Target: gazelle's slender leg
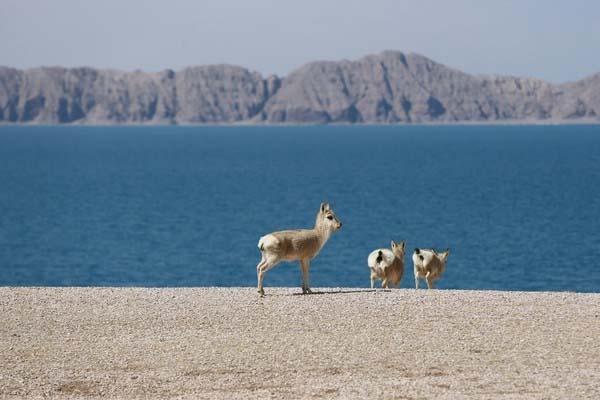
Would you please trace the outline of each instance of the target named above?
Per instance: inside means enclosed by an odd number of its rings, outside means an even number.
[[[281,260],[276,257],[263,256],[263,260],[257,265],[258,290],[261,296],[264,296],[263,281],[265,273],[269,270],[276,266]]]
[[[261,296],[264,296],[263,281],[264,275],[266,271],[267,262],[266,261],[263,255],[263,258],[259,264],[257,266],[257,281],[258,291]]]
[[[419,278],[418,274],[415,274],[415,289],[419,289]]]
[[[428,288],[428,289],[432,289],[433,288],[433,284],[431,274],[431,272],[427,272],[426,276],[426,280]]]
[[[266,259],[263,253],[260,262],[258,263],[256,268],[257,272],[257,278],[262,266],[266,263]]]
[[[303,279],[302,288],[303,294],[312,293],[309,286],[309,277],[310,259],[301,259],[300,262],[302,273],[302,281]]]

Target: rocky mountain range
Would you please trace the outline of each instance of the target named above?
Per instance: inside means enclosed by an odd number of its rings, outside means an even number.
[[[481,76],[471,75],[435,62],[421,55],[396,51],[387,51],[353,61],[322,61],[306,64],[283,78],[275,76],[266,77],[241,67],[225,65],[191,67],[178,71],[167,70],[155,73],[79,68],[44,67],[22,70],[0,66],[0,122],[9,123],[160,124],[285,123],[428,123],[525,121],[534,122],[600,121],[600,73],[576,82],[556,85],[537,79],[506,76]]]

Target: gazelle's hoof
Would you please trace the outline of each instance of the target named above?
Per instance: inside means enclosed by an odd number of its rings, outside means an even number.
[[[262,289],[258,289],[258,293],[260,294],[260,297],[264,297],[265,294],[264,289],[260,288]]]
[[[302,288],[303,295],[304,294],[311,294],[313,293],[311,289],[309,288]]]

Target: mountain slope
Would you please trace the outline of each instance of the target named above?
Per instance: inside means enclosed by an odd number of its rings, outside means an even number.
[[[69,69],[57,67],[20,70],[0,66],[0,122],[69,123],[107,124],[114,123],[300,123],[363,123],[488,122],[514,120],[539,121],[600,120],[600,73],[577,82],[555,85],[536,79],[505,76],[473,76],[448,67],[417,54],[386,51],[353,61],[323,61],[306,64],[282,79],[275,76],[265,77],[238,66],[222,65],[191,67],[177,72],[170,70],[154,73],[76,68]]]
[[[281,90],[266,104],[263,116],[268,122],[365,122],[374,123],[397,122],[423,122],[482,121],[531,118],[538,119],[563,116],[553,114],[559,90],[550,84],[539,80],[508,77],[476,77],[447,67],[419,55],[388,51],[376,56],[369,56],[353,62],[318,62],[309,64],[294,72],[284,80]]]

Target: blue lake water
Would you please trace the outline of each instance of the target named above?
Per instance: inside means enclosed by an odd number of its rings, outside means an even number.
[[[311,264],[311,286],[369,287],[367,255],[375,248],[388,246],[391,239],[407,241],[407,247],[451,248],[446,274],[439,283],[440,288],[474,289],[600,291],[600,126],[377,126],[241,127],[156,127],[0,126],[0,285],[220,286],[255,286],[258,237],[271,231],[312,226],[320,201],[328,200],[344,225]],[[285,263],[266,273],[265,286],[300,286],[301,277],[299,265]],[[414,286],[409,252],[402,287]]]

